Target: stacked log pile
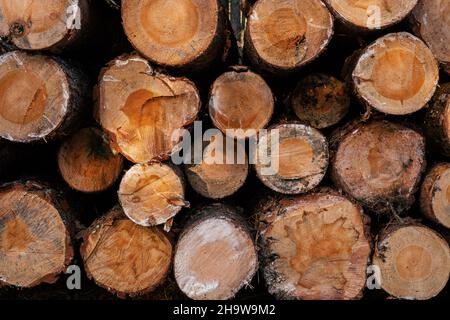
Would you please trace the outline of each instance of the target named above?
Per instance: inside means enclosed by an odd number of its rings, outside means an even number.
[[[319,300],[448,298],[450,293],[450,5],[449,1],[414,0],[282,0],[225,1],[213,0],[124,0],[120,1],[48,0],[45,7],[34,1],[0,1],[0,298],[44,299],[50,297],[101,299],[257,299],[263,298]],[[81,287],[71,291],[66,282],[68,270],[80,270]]]

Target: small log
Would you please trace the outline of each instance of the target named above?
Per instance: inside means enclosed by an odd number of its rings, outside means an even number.
[[[0,136],[14,142],[31,142],[39,140],[49,140],[67,135],[77,126],[82,115],[87,91],[87,82],[81,73],[60,60],[41,55],[33,55],[18,51],[13,51],[0,56]]]
[[[224,300],[233,298],[240,289],[250,283],[258,268],[257,254],[253,240],[242,219],[238,216],[235,209],[220,204],[216,204],[201,209],[180,236],[175,250],[174,265],[174,274],[179,287],[189,298],[197,300]]]
[[[107,142],[104,137],[103,133],[97,128],[92,127],[82,129],[61,144],[58,154],[58,163],[59,169],[64,179],[73,189],[87,193],[104,191],[113,185],[121,173],[123,166],[123,157],[120,155],[114,155],[111,151]]]
[[[211,137],[203,149],[203,158],[201,163],[193,163],[184,166],[187,179],[194,190],[202,196],[213,199],[222,199],[235,193],[245,182],[247,178],[249,169],[248,159],[244,149],[238,150],[239,146],[233,144],[233,148],[227,147],[227,142],[226,137],[219,133]],[[241,154],[243,159],[238,158]]]
[[[418,0],[413,0],[403,1],[395,0],[391,1],[381,0],[324,0],[327,5],[337,19],[350,29],[354,31],[366,32],[376,30],[385,29],[398,23],[408,16],[408,15],[417,4]]]
[[[450,228],[450,163],[439,163],[432,168],[425,177],[421,187],[420,200],[420,204],[422,212],[426,217],[437,223],[439,223],[448,228]]]
[[[163,224],[173,217],[184,207],[189,206],[184,197],[184,182],[182,173],[176,166],[159,163],[153,163],[151,164],[137,164],[128,170],[122,179],[118,193],[120,203],[126,215],[134,222],[143,226],[153,226]]]
[[[450,75],[450,30],[448,20],[449,15],[450,17],[450,6],[448,2],[444,1],[431,1],[420,1],[419,2],[410,15],[411,24],[415,34],[423,40],[430,48],[436,58],[441,64],[446,72]]]
[[[347,92],[345,84],[333,77],[325,74],[312,74],[299,81],[290,98],[291,107],[299,119],[304,123],[315,128],[320,129],[326,128],[335,125],[347,115],[350,105],[350,97]]]
[[[386,114],[403,115],[415,112],[423,108],[432,97],[438,84],[439,74],[438,64],[429,48],[419,39],[406,32],[388,34],[380,38],[363,50],[352,73],[352,80],[356,94],[364,104]]]
[[[83,35],[91,17],[89,13],[89,0],[46,0],[45,5],[42,5],[41,1],[26,0],[16,1],[0,0],[0,36],[7,38],[19,49],[30,50],[44,50],[59,51],[78,42]]]
[[[286,194],[295,194],[304,193],[316,187],[322,180],[328,168],[329,158],[328,144],[326,139],[318,130],[305,125],[292,123],[276,125],[260,136],[256,148],[256,152],[255,169],[258,177],[266,186],[275,191]]]
[[[130,296],[137,296],[150,292],[163,282],[169,272],[172,260],[172,245],[165,233],[155,227],[147,228],[137,225],[125,217],[120,207],[116,206],[106,215],[98,219],[84,232],[83,241],[80,252],[84,262],[85,270],[89,278],[94,280],[96,284],[121,297]]]
[[[421,225],[413,224],[405,225],[392,225],[379,235],[378,238],[373,259],[373,264],[380,268],[380,283],[382,288],[391,295],[398,298],[411,300],[412,299],[422,300],[429,299],[436,296],[445,286],[449,280],[450,268],[450,249],[447,242],[438,234],[431,229]]]
[[[261,76],[248,70],[246,67],[236,66],[230,71],[223,74],[215,80],[210,90],[209,103],[209,114],[215,126],[228,135],[238,139],[244,139],[255,135],[259,129],[265,128],[269,122],[273,114],[274,108],[274,98],[270,88]],[[239,130],[243,131],[229,132],[226,130]]]
[[[288,73],[296,71],[319,56],[324,50],[332,38],[333,30],[333,17],[321,0],[288,0],[284,1],[272,0],[259,0],[253,6],[249,16],[245,36],[245,54],[251,64],[265,72],[274,73]]]
[[[182,129],[194,123],[201,106],[200,96],[194,84],[186,78],[175,78],[155,71],[146,60],[136,55],[125,55],[115,59],[101,72],[98,88],[98,100],[96,111],[96,117],[103,128],[109,135],[111,142],[111,147],[131,161],[137,163],[144,163],[153,160],[165,160],[169,158],[175,148],[181,140],[183,135]]]
[[[450,154],[450,83],[440,85],[440,86],[428,107],[424,121],[425,129],[428,139],[428,141],[435,151],[449,158]]]
[[[8,285],[25,288],[33,287],[43,283],[54,283],[61,273],[65,272],[73,256],[71,240],[72,227],[67,205],[61,197],[61,194],[37,182],[28,181],[26,182],[16,182],[4,185],[0,189],[0,284]]]
[[[214,62],[223,59],[226,54],[229,34],[226,13],[217,0],[176,0],[156,1],[122,0],[122,18],[124,30],[133,46],[145,57],[156,64],[170,68],[182,68],[197,71],[211,65]]]
[[[324,191],[308,195],[268,201],[259,217],[260,225],[260,245],[262,249],[264,277],[268,287],[269,292],[279,299],[332,300],[345,300],[361,298],[366,280],[366,268],[371,249],[368,234],[368,221],[361,208],[336,192],[332,191]]]

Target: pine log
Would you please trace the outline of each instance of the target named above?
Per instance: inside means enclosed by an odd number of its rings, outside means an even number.
[[[235,209],[220,204],[216,204],[201,209],[181,234],[175,249],[174,266],[174,274],[179,287],[189,298],[197,300],[226,300],[234,297],[237,292],[251,281],[258,268],[257,254],[253,240],[244,222],[238,215]]]
[[[172,245],[163,231],[155,227],[147,228],[138,225],[126,218],[120,207],[116,206],[106,215],[98,219],[84,232],[83,241],[80,252],[84,262],[85,270],[89,278],[94,280],[96,284],[121,297],[130,296],[137,296],[150,292],[163,282],[169,272],[172,260]]]
[[[184,166],[185,171],[188,182],[196,192],[205,197],[213,199],[222,199],[235,193],[245,182],[247,178],[249,169],[248,159],[244,149],[239,150],[239,145],[233,144],[233,147],[227,146],[227,138],[220,133],[213,135],[203,148],[203,158],[201,163],[193,163]],[[239,159],[241,151],[244,159]]]
[[[34,181],[16,182],[4,185],[0,189],[0,284],[4,284],[24,288],[33,287],[43,283],[54,283],[61,273],[65,272],[73,256],[73,251],[71,241],[72,225],[68,208],[60,193]]]
[[[217,0],[167,0],[163,1],[157,0],[122,0],[122,19],[124,28],[128,38],[137,51],[154,63],[169,68],[182,68],[194,71],[204,69],[216,61],[220,61],[225,58],[229,43],[229,34],[226,13]]]
[[[260,135],[256,148],[256,152],[255,168],[258,178],[269,188],[280,193],[289,194],[298,194],[307,192],[317,186],[322,180],[328,168],[329,158],[328,144],[326,138],[317,130],[311,127],[300,124],[291,123],[273,126],[270,130]]]
[[[424,121],[425,129],[428,139],[428,141],[435,151],[447,157],[450,157],[450,83],[440,85],[440,86],[428,107]]]
[[[184,207],[190,206],[184,197],[184,180],[181,172],[176,166],[159,163],[153,163],[151,164],[137,164],[127,171],[122,179],[118,193],[120,203],[126,215],[134,222],[142,226],[153,226],[163,224],[173,217]]]
[[[228,135],[238,139],[244,139],[254,135],[258,130],[266,127],[272,116],[274,109],[274,98],[270,88],[261,76],[255,73],[250,71],[245,67],[237,66],[230,71],[223,74],[215,80],[210,91],[209,102],[209,113],[214,125]],[[235,133],[226,130],[238,130],[242,128],[242,132],[236,131]]]
[[[334,133],[331,142],[331,177],[336,186],[369,209],[377,213],[400,213],[410,208],[414,201],[414,193],[418,188],[422,173],[426,166],[425,151],[425,142],[423,136],[416,131],[403,125],[384,121],[373,121],[366,124],[352,124]]]
[[[182,140],[182,129],[194,122],[201,107],[201,103],[198,91],[194,84],[186,78],[175,78],[155,71],[146,60],[136,55],[116,57],[101,73],[97,90],[98,100],[96,111],[96,117],[103,128],[109,135],[112,143],[111,147],[131,161],[137,163],[144,163],[153,160],[165,160],[169,158],[175,147]]]
[[[360,31],[364,32],[388,28],[402,21],[414,8],[419,0],[406,0],[408,1],[399,0],[324,0],[337,19],[353,31]]]
[[[299,81],[290,98],[291,107],[299,119],[304,123],[315,128],[320,129],[326,128],[334,125],[341,121],[348,113],[350,105],[350,97],[347,92],[345,84],[330,75],[322,74],[312,74]]]
[[[272,0],[259,0],[253,6],[249,16],[245,36],[245,51],[247,59],[255,66],[266,72],[284,74],[296,71],[319,56],[324,50],[332,38],[333,30],[333,17],[321,0],[288,0],[284,1]]]
[[[7,38],[19,49],[30,50],[45,50],[58,51],[72,45],[78,41],[84,33],[90,19],[88,0],[46,0],[44,6],[42,1],[26,0],[14,1],[0,0],[0,36]]]
[[[447,242],[438,234],[431,229],[421,225],[415,224],[408,224],[404,225],[392,225],[382,232],[378,237],[372,264],[380,268],[380,281],[381,287],[391,295],[398,298],[423,300],[432,298],[438,294],[445,286],[449,280],[450,270],[450,249]]]
[[[430,48],[436,58],[441,64],[448,74],[450,74],[450,23],[449,19],[450,15],[450,3],[447,1],[425,1],[421,0],[417,5],[410,16],[411,23],[415,34],[423,40]]]
[[[113,185],[121,173],[123,166],[123,157],[120,155],[114,155],[111,151],[107,142],[104,137],[103,133],[97,128],[92,127],[82,129],[62,143],[58,153],[58,163],[59,169],[64,179],[73,189],[87,193],[104,191]]]
[[[332,300],[345,300],[361,298],[366,280],[366,269],[371,249],[368,234],[368,225],[369,221],[360,207],[334,191],[323,191],[318,193],[291,198],[273,199],[264,205],[259,217],[260,225],[260,245],[262,249],[264,277],[268,287],[269,292],[279,299]]]
[[[439,163],[430,170],[425,177],[421,187],[420,200],[420,204],[422,212],[426,217],[437,223],[439,223],[448,228],[450,228],[450,163]]]
[[[403,115],[415,112],[423,108],[432,97],[438,84],[439,74],[438,64],[429,48],[419,39],[406,32],[388,34],[380,38],[363,50],[352,73],[352,80],[356,94],[364,104],[384,113],[396,115]]]
[[[40,55],[33,55],[18,51],[13,51],[0,56],[0,136],[14,142],[30,142],[40,140],[48,140],[69,134],[77,126],[82,115],[87,92],[87,83],[83,75],[77,70],[58,59]]]

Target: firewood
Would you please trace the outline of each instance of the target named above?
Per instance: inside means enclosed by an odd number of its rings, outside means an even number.
[[[275,191],[286,194],[295,194],[304,193],[316,187],[321,181],[326,173],[329,161],[329,157],[328,144],[326,138],[317,130],[311,127],[301,124],[289,123],[274,126],[260,136],[256,148],[256,154],[255,167],[258,178],[268,187]]]
[[[439,163],[432,168],[425,177],[421,187],[420,202],[422,213],[428,218],[450,229],[450,163]]]
[[[15,182],[4,185],[0,188],[0,284],[26,288],[33,287],[43,283],[54,283],[61,273],[65,272],[73,256],[73,251],[71,242],[72,222],[67,205],[59,192],[53,190],[42,184],[32,181]]]
[[[361,208],[334,191],[322,191],[322,192],[293,198],[275,199],[264,205],[264,211],[260,213],[261,228],[259,237],[262,250],[264,276],[269,292],[279,299],[322,299],[343,300],[360,298],[366,282],[366,269],[370,252],[370,244],[368,236],[368,221]]]
[[[450,114],[450,83],[446,83],[441,85],[430,103],[425,116],[424,122],[426,130],[425,130],[431,147],[433,147],[435,151],[442,154],[447,157],[450,156],[450,120],[449,116]]]
[[[227,40],[228,34],[226,13],[217,0],[172,0],[160,1],[122,0],[122,15],[123,25],[128,38],[137,51],[156,64],[166,67],[184,68],[190,70],[203,69],[217,60],[221,61],[227,50]]]
[[[47,50],[58,51],[76,43],[84,33],[90,17],[89,12],[89,1],[85,0],[46,0],[45,6],[40,1],[26,0],[16,1],[0,0],[0,36],[7,38],[18,48],[26,50]]]
[[[423,300],[431,298],[437,295],[445,286],[449,279],[450,271],[450,249],[447,242],[438,234],[431,229],[421,225],[415,224],[408,224],[404,225],[392,225],[382,232],[378,237],[372,264],[380,268],[380,281],[381,287],[391,295],[398,298]]]
[[[189,183],[195,191],[205,197],[213,199],[219,199],[224,198],[233,194],[244,184],[247,178],[249,169],[248,159],[244,149],[238,150],[239,146],[233,143],[232,147],[228,146],[226,137],[219,133],[211,137],[203,149],[203,158],[200,163],[195,163],[189,164],[184,167],[187,179]],[[242,154],[242,159],[237,158]]]
[[[259,0],[253,6],[249,16],[245,36],[245,50],[246,56],[253,65],[266,72],[273,73],[288,73],[296,71],[319,56],[327,46],[333,34],[333,17],[321,0],[289,0],[285,1],[271,0]]]
[[[306,124],[318,129],[326,128],[335,125],[343,119],[349,111],[350,101],[350,97],[347,92],[345,84],[333,77],[325,74],[312,74],[299,81],[290,98],[291,107],[299,119]]]
[[[83,234],[83,243],[80,250],[84,263],[85,269],[89,278],[93,279],[97,284],[120,297],[141,295],[150,292],[164,281],[170,269],[172,258],[172,245],[163,231],[155,227],[147,228],[138,225],[126,218],[120,207],[116,206],[106,215],[95,221]]]
[[[365,32],[382,29],[395,25],[404,19],[413,9],[419,0],[410,0],[406,1],[398,0],[343,0],[324,0],[337,19],[352,30]]]
[[[18,51],[13,51],[0,56],[0,136],[13,142],[29,142],[41,140],[47,141],[53,138],[59,138],[70,133],[77,125],[82,115],[87,91],[87,81],[81,73],[61,60],[41,55],[33,55]]]
[[[262,77],[244,67],[237,66],[232,70],[221,75],[214,83],[210,91],[209,102],[209,113],[214,125],[225,133],[238,139],[243,139],[255,135],[255,131],[266,127],[272,116],[274,109],[274,99],[270,88]],[[229,130],[242,130],[242,132],[235,131],[234,136],[230,132],[226,132]]]
[[[388,34],[378,39],[364,50],[358,60],[352,74],[352,79],[356,93],[363,103],[381,112],[396,115],[403,115],[415,112],[423,108],[432,97],[438,84],[439,74],[438,64],[429,48],[419,39],[406,32]]]
[[[65,181],[74,189],[83,192],[98,192],[103,191],[112,186],[121,173],[123,165],[123,157],[120,155],[114,155],[111,151],[108,144],[105,140],[102,132],[98,128],[91,127],[85,128],[79,131],[66,140],[61,146],[58,153],[58,163],[59,169]]]
[[[369,209],[378,213],[391,213],[396,214],[406,210],[412,205],[415,199],[414,194],[418,188],[422,173],[426,166],[425,151],[425,142],[423,136],[416,131],[403,125],[384,121],[373,121],[365,124],[352,124],[334,133],[331,143],[332,147],[331,160],[331,176],[336,186]]]
[[[436,58],[442,65],[448,74],[450,74],[450,31],[448,22],[448,18],[450,15],[450,6],[448,2],[444,1],[431,1],[419,1],[417,5],[410,16],[411,23],[415,34],[423,40],[430,48]]]
[[[176,166],[159,163],[153,163],[151,164],[137,164],[127,171],[122,179],[118,193],[120,203],[126,215],[134,222],[143,226],[153,226],[163,224],[173,217],[184,207],[189,205],[184,198],[184,182],[181,171]]]
[[[123,155],[132,162],[142,163],[154,160],[164,160],[169,158],[174,148],[181,140],[183,132],[180,130],[194,122],[200,109],[201,103],[198,91],[194,84],[186,78],[175,78],[155,71],[146,60],[136,55],[122,56],[112,61],[101,73],[98,88],[98,102],[96,112],[96,117],[103,128],[109,135],[112,142],[112,148]]]
[[[238,291],[250,282],[257,270],[258,266],[257,254],[253,240],[247,228],[235,209],[219,204],[215,204],[199,210],[180,236],[175,250],[174,265],[174,274],[179,287],[189,298],[197,300],[223,300],[233,298]]]

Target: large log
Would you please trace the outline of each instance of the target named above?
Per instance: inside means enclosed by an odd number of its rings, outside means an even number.
[[[154,159],[161,160],[168,159],[176,145],[181,141],[183,132],[180,130],[194,122],[201,107],[201,103],[198,91],[194,84],[186,78],[175,78],[154,70],[146,60],[136,55],[125,55],[115,59],[101,72],[97,91],[98,97],[96,108],[96,116],[103,129],[109,134],[112,148],[121,153],[129,160],[136,163],[144,163]]]
[[[84,111],[87,93],[87,81],[81,73],[61,60],[41,55],[33,55],[18,51],[13,51],[0,56],[0,136],[13,142],[30,142],[40,140],[47,141],[54,138],[59,138],[68,134],[79,125],[79,121]]]
[[[423,300],[432,298],[438,294],[445,286],[449,280],[450,270],[450,249],[448,243],[438,234],[431,229],[421,225],[408,223],[401,225],[392,225],[384,230],[378,237],[373,258],[373,264],[379,268],[380,272],[380,280],[381,287],[391,295],[398,298]]]
[[[333,34],[333,17],[321,0],[288,0],[284,1],[272,0],[259,0],[253,6],[248,18],[247,27],[245,33],[245,53],[248,60],[255,66],[266,72],[278,74],[285,74],[296,71],[319,56],[327,46]]]
[[[384,121],[374,121],[364,124],[351,124],[335,132],[331,140],[331,176],[336,186],[369,209],[377,213],[400,213],[410,208],[415,199],[414,195],[419,186],[421,175],[426,166],[425,151],[425,139],[418,132],[403,125]]]
[[[71,237],[73,224],[67,204],[60,193],[42,184],[32,181],[16,182],[3,185],[0,189],[0,284],[28,288],[44,283],[52,283],[56,281],[61,273],[65,272],[73,256]]]
[[[225,57],[229,48],[229,39],[228,21],[224,10],[217,0],[167,0],[163,1],[153,0],[122,0],[122,17],[124,29],[132,45],[144,56],[156,64],[171,68],[180,68],[197,71],[209,66],[216,61],[222,61]]]
[[[351,75],[355,93],[365,105],[387,114],[402,115],[413,113],[423,108],[432,97],[438,84],[439,74],[438,64],[429,48],[419,39],[405,32],[387,34],[380,38],[363,50]]]
[[[223,205],[216,204],[202,208],[188,224],[181,235],[176,246],[174,261],[174,274],[179,287],[189,298],[197,300],[223,300],[233,298],[242,287],[249,284],[257,270],[258,266],[257,254],[253,240],[245,224],[234,209]]]
[[[172,245],[165,233],[157,228],[146,228],[135,224],[126,217],[120,207],[116,206],[106,215],[96,220],[83,234],[83,242],[80,251],[88,277],[94,280],[97,284],[120,297],[141,295],[150,292],[163,282],[170,269],[172,258]]]
[[[319,131],[311,127],[305,125],[293,123],[275,125],[260,136],[257,144],[253,161],[258,178],[268,187],[277,192],[288,194],[298,194],[308,192],[319,184],[325,175],[328,167],[329,159],[329,153],[327,140]]]
[[[273,199],[263,205],[259,216],[260,226],[259,242],[262,249],[264,277],[268,287],[269,292],[279,299],[332,300],[338,299],[342,300],[361,298],[366,281],[366,269],[371,248],[368,233],[368,220],[360,207],[334,191],[329,190],[304,196],[298,196],[293,198]]]
[[[58,167],[64,179],[73,189],[87,193],[104,191],[113,185],[121,173],[123,166],[123,158],[120,154],[115,156],[111,151],[107,142],[104,137],[103,133],[97,128],[91,127],[82,129],[63,142],[58,152]]]

